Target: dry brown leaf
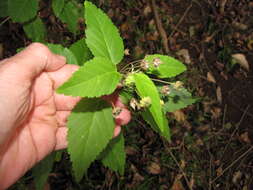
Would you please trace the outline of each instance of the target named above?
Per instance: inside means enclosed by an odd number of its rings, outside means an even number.
[[[247,46],[251,51],[253,48],[253,40],[249,40],[247,44]]]
[[[180,165],[180,166],[183,170],[186,166],[186,164],[185,160],[181,160]]]
[[[161,173],[161,168],[157,163],[153,162],[147,167],[148,172],[152,174],[156,174],[154,175],[159,174]]]
[[[235,22],[232,22],[233,27],[237,28],[235,29],[243,30],[243,31],[248,29],[248,26],[242,23],[234,21]]]
[[[215,160],[214,163],[217,167],[218,166],[221,164],[221,161],[219,160]]]
[[[127,22],[123,22],[125,23],[121,24],[120,28],[122,32],[130,31],[129,30],[129,24]]]
[[[206,131],[210,130],[210,128],[211,128],[209,124],[207,124],[205,125],[199,126],[197,129],[198,131],[203,132],[208,132]]]
[[[190,64],[191,62],[191,60],[189,52],[187,49],[182,49],[178,51],[177,54],[178,56],[182,56],[184,60],[184,61],[186,64]]]
[[[212,73],[210,72],[208,72],[207,75],[207,79],[209,82],[216,83],[216,81]]]
[[[221,108],[217,107],[213,107],[211,110],[213,120],[214,119],[218,119],[221,115],[222,111]]]
[[[186,117],[183,111],[179,110],[178,110],[174,112],[173,113],[173,114],[175,118],[178,122],[184,122],[186,119]]]
[[[233,176],[232,181],[234,184],[237,184],[240,179],[241,179],[242,175],[241,171],[236,171],[238,172],[235,172]]]
[[[138,152],[136,149],[130,146],[126,146],[125,151],[127,155],[136,155]]]
[[[249,71],[249,64],[244,54],[236,53],[238,54],[233,54],[232,57],[233,58],[237,61],[238,64],[241,64],[239,65],[245,69],[245,70]]]
[[[246,143],[247,143],[251,144],[251,140],[250,140],[248,132],[245,132],[240,135],[240,140]]]
[[[220,168],[216,169],[216,172],[217,176],[221,176],[223,171],[222,167],[218,167]]]
[[[196,145],[199,146],[203,146],[204,144],[203,140],[199,138],[196,140]]]
[[[172,186],[171,189],[172,190],[185,190],[182,184],[180,178],[181,180],[182,175],[178,176],[180,175],[176,176],[175,181],[174,181]]]
[[[144,15],[145,16],[146,16],[150,13],[152,12],[151,8],[148,4],[144,9],[143,11]]]
[[[222,102],[222,95],[221,88],[219,85],[216,90],[217,101],[221,104]]]

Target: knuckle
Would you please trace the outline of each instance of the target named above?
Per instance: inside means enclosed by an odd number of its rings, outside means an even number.
[[[36,42],[32,43],[29,47],[30,48],[37,51],[38,52],[42,54],[44,54],[48,55],[50,52],[49,48],[46,46],[40,43]]]

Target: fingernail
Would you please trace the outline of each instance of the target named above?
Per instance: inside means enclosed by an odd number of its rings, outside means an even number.
[[[79,68],[77,65],[75,68],[73,64],[72,70],[72,74],[76,72]]]

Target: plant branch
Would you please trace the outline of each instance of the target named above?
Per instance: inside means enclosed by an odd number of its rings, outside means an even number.
[[[149,0],[150,5],[152,9],[155,19],[155,21],[156,27],[162,39],[162,42],[165,53],[168,54],[169,52],[168,40],[167,35],[164,29],[159,15],[157,9],[156,5],[155,0]]]
[[[240,156],[226,168],[222,171],[222,173],[213,180],[212,179],[211,185],[213,183],[219,178],[229,169],[236,163],[245,156],[251,151],[253,150],[253,146],[252,145],[249,149]]]
[[[0,27],[6,22],[10,19],[10,17],[6,17],[0,24]]]

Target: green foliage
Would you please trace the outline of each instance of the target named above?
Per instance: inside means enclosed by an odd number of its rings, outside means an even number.
[[[187,107],[187,106],[192,104],[196,102],[196,99],[192,98],[191,92],[190,94],[186,89],[182,87],[183,88],[175,89],[172,84],[170,92],[167,97],[169,99],[166,102],[164,106],[164,110],[167,112],[173,112],[180,109]]]
[[[52,0],[52,8],[55,15],[55,16],[59,18],[61,15],[64,7],[66,3],[66,0]]]
[[[33,169],[33,174],[36,190],[43,190],[44,188],[44,186],[47,180],[48,176],[52,169],[54,161],[55,161],[56,152],[53,152],[44,159],[37,164]]]
[[[78,65],[82,66],[84,63],[92,58],[92,55],[89,49],[86,44],[85,39],[85,38],[82,39],[72,44],[69,49],[72,51],[76,58],[78,63]]]
[[[112,139],[115,125],[111,106],[99,97],[113,93],[118,85],[123,87],[119,89],[122,102],[130,106],[133,114],[141,115],[146,122],[150,125],[153,130],[170,142],[170,131],[166,114],[168,112],[173,112],[194,103],[196,100],[192,98],[191,94],[184,88],[180,82],[173,83],[161,80],[164,78],[169,78],[177,76],[186,70],[186,66],[179,61],[171,57],[158,54],[148,55],[140,62],[132,62],[139,65],[128,64],[133,67],[127,70],[131,72],[121,74],[117,70],[117,64],[122,61],[124,53],[124,46],[118,30],[114,25],[108,16],[89,1],[85,1],[84,5],[85,11],[84,19],[86,23],[85,37],[71,44],[69,48],[59,45],[46,43],[46,29],[41,19],[37,16],[38,0],[9,0],[8,6],[4,1],[0,1],[0,11],[7,7],[9,16],[16,22],[24,22],[24,30],[29,38],[33,41],[45,42],[51,51],[57,54],[65,56],[68,64],[74,64],[80,66],[79,70],[74,73],[70,79],[57,89],[57,92],[66,95],[84,97],[76,106],[69,117],[67,122],[68,132],[68,150],[73,166],[74,174],[77,180],[80,181],[92,162],[97,159],[102,161],[103,165],[123,175],[126,161],[124,147],[124,137],[122,133],[116,138]],[[83,8],[80,8],[76,1],[72,0],[52,0],[52,9],[54,13],[62,22],[67,24],[69,31],[75,34],[79,32],[78,25],[78,19],[83,13]],[[34,170],[37,188],[42,188],[55,159],[48,157],[37,166]],[[169,84],[165,89],[158,87],[158,82]],[[149,76],[161,78],[155,84]],[[0,16],[7,16],[7,13],[3,11]],[[144,72],[139,72],[141,68]],[[122,78],[126,80],[121,81]]]
[[[138,73],[134,74],[135,83],[137,90],[138,95],[142,98],[146,97],[150,97],[151,101],[151,105],[148,109],[152,116],[153,116],[154,120],[158,127],[161,132],[163,132],[166,126],[164,126],[164,122],[162,108],[160,101],[160,99],[159,94],[155,85],[150,78],[146,75],[142,73]]]
[[[72,77],[57,90],[58,93],[62,93],[66,95],[78,96],[83,97],[97,97],[108,94],[112,93],[115,89],[121,78],[121,75],[117,72],[116,67],[112,62],[105,58],[96,57],[91,60],[85,63],[85,65],[81,67],[78,71],[74,73]]]
[[[38,0],[8,0],[8,13],[11,18],[14,22],[24,22],[28,21],[32,19],[36,16],[38,8]]]
[[[122,59],[124,54],[124,50],[123,41],[120,36],[118,30],[113,24],[106,14],[105,14],[99,9],[91,3],[89,1],[85,1],[85,17],[87,28],[85,32],[86,32],[86,42],[89,48],[93,54],[95,56],[108,58],[110,60],[115,64],[118,64]]]
[[[81,16],[82,10],[79,10],[77,6],[77,4],[72,1],[66,1],[62,0],[60,3],[59,0],[54,0],[52,3],[53,10],[56,16],[64,23],[66,23],[69,30],[71,32],[75,34],[77,33],[78,29],[78,20]]]
[[[170,141],[171,138],[170,131],[167,118],[166,117],[165,112],[163,115],[163,124],[165,128],[164,127],[164,131],[161,131],[154,119],[151,113],[149,112],[151,111],[146,110],[141,113],[142,118],[151,126],[154,131],[158,133],[162,136],[168,141]]]
[[[113,135],[114,125],[112,114],[112,108],[104,101],[100,99],[84,99],[78,103],[78,104],[74,109],[68,119],[68,126],[69,130],[68,135],[68,150],[72,162],[75,175],[77,180],[79,181],[87,170],[92,161],[94,161],[101,151],[106,147]]]
[[[186,68],[184,64],[183,64],[179,61],[169,56],[159,55],[160,54],[156,54],[152,55],[149,55],[144,58],[143,62],[147,64],[148,64],[148,68],[146,72],[152,74],[153,74],[160,78],[167,78],[176,76],[180,74],[186,70]]]
[[[30,22],[25,24],[23,27],[25,32],[29,39],[30,38],[32,41],[37,42],[44,42],[46,37],[46,29],[44,24],[40,18],[38,17],[36,17],[36,19]]]
[[[111,141],[101,155],[102,158],[101,159],[103,164],[111,169],[116,172],[119,172],[122,176],[124,173],[126,157],[126,154],[124,148],[124,137],[122,133],[119,136],[111,140]]]
[[[8,16],[8,1],[6,0],[1,0],[0,3],[0,17],[4,17]]]
[[[68,65],[69,64],[79,65],[78,64],[78,63],[76,58],[74,54],[67,48],[57,44],[47,44],[48,47],[53,53],[61,55],[66,57]]]

